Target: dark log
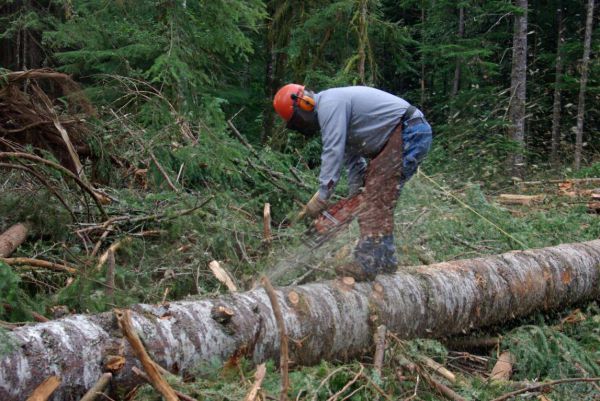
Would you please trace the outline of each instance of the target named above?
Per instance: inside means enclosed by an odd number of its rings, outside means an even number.
[[[290,358],[298,365],[311,365],[325,359],[346,360],[372,349],[374,324],[385,324],[389,331],[403,339],[419,337],[442,337],[505,321],[541,310],[562,309],[570,305],[600,298],[600,240],[577,244],[568,244],[535,250],[513,252],[482,258],[403,269],[396,274],[378,276],[374,283],[356,283],[350,288],[339,280],[275,289],[288,337],[297,340],[290,343]],[[200,365],[245,356],[257,364],[271,358],[279,358],[280,346],[279,333],[268,296],[262,287],[248,292],[227,294],[215,299],[174,302],[163,305],[133,305],[132,322],[153,360],[172,372],[187,373]],[[48,376],[61,375],[62,383],[52,399],[58,400],[75,398],[91,387],[102,373],[103,358],[108,355],[119,355],[123,342],[112,312],[95,315],[71,315],[59,320],[16,328],[6,334],[12,349],[0,357],[0,399],[7,401],[19,400]],[[113,384],[130,388],[139,379],[130,368],[139,364],[128,345],[124,350],[125,366],[115,374]],[[233,315],[229,321],[219,323],[210,314],[216,304],[232,309]]]

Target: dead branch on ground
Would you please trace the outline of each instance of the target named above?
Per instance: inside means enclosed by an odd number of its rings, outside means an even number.
[[[132,370],[136,375],[140,377],[145,381],[150,384],[152,384],[151,380],[150,379],[147,374],[142,371],[138,368],[134,366]],[[184,401],[197,401],[197,400],[187,395],[176,390],[174,390],[174,391],[177,396],[179,400]],[[160,370],[163,368],[158,365],[157,364],[157,368]]]
[[[278,327],[280,339],[280,358],[281,384],[280,401],[287,401],[287,393],[289,386],[288,364],[289,358],[288,338],[286,332],[285,324],[278,301],[277,296],[269,280],[266,276],[263,276],[262,283],[271,303],[273,311]]]
[[[378,373],[381,377],[381,373],[385,355],[386,341],[386,337],[387,329],[385,325],[379,325],[376,332],[375,336],[375,340],[376,348],[374,356],[374,371]]]
[[[72,267],[66,265],[39,259],[28,258],[22,257],[17,257],[13,258],[0,258],[0,260],[8,265],[13,266],[30,266],[36,268],[43,268],[61,272],[64,272],[72,274],[76,274],[78,270]]]
[[[74,173],[61,165],[37,156],[28,153],[20,152],[0,152],[0,159],[24,159],[36,162],[41,163],[58,171],[75,181],[80,188],[91,196],[103,217],[108,218],[108,217],[100,201],[99,197],[96,193],[93,188],[83,181]]]
[[[108,372],[102,374],[98,380],[84,395],[79,401],[94,401],[98,396],[103,394],[104,389],[108,386],[112,378],[112,373]]]
[[[523,393],[539,390],[559,384],[566,383],[583,382],[587,382],[591,383],[600,381],[600,377],[595,377],[591,378],[569,378],[556,380],[532,385],[525,388],[510,392],[494,399],[491,401],[502,401]]]
[[[491,372],[490,377],[490,381],[505,381],[509,380],[512,374],[513,366],[515,362],[515,358],[513,354],[508,351],[504,351],[499,357]]]
[[[261,363],[263,364],[258,365],[256,371],[254,375],[254,382],[250,390],[244,399],[244,401],[255,401],[258,395],[258,391],[260,390],[262,383],[266,374],[266,367],[265,363]]]
[[[152,386],[163,395],[167,401],[178,401],[178,396],[168,383],[162,376],[158,370],[155,364],[146,351],[139,337],[135,331],[131,318],[131,312],[128,310],[115,310],[115,315],[124,336],[129,342],[136,356],[140,361],[144,369],[148,375],[149,381]]]
[[[27,399],[27,401],[46,401],[58,387],[60,385],[61,381],[60,377],[56,376],[51,376],[42,382],[30,395]]]

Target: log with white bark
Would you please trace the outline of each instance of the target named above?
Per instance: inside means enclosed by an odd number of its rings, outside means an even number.
[[[371,350],[374,329],[381,323],[402,338],[445,336],[526,315],[535,311],[566,307],[571,304],[600,298],[600,240],[566,245],[413,268],[390,275],[381,275],[372,283],[343,284],[337,280],[276,290],[290,343],[290,358],[298,364],[313,364],[323,359],[343,360]],[[133,307],[133,324],[153,360],[171,371],[187,372],[200,366],[245,355],[256,363],[280,356],[278,330],[268,297],[262,287],[248,292],[229,294],[214,299],[175,302],[161,305],[137,305]],[[20,400],[34,389],[41,379],[54,375],[62,377],[61,386],[53,396],[53,400],[70,400],[82,394],[96,382],[103,372],[102,361],[110,355],[119,355],[123,343],[112,312],[96,315],[74,315],[55,321],[17,328],[0,338],[8,336],[11,351],[0,356],[0,399],[7,401]],[[114,385],[129,386],[137,379],[130,368],[138,364],[129,347],[125,347],[126,365],[114,377]],[[214,313],[220,307],[229,310],[227,315]]]

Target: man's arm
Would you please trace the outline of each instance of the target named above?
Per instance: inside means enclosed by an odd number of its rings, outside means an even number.
[[[364,186],[365,175],[367,167],[367,163],[365,159],[357,155],[347,157],[345,164],[348,172],[348,176],[349,196],[352,196],[359,192],[360,188]]]
[[[327,200],[332,194],[336,184],[338,183],[344,158],[348,125],[350,116],[350,106],[348,102],[333,101],[327,102],[326,101],[319,105],[319,121],[321,129],[323,150],[321,156],[321,169],[319,179],[320,184],[319,191],[319,195],[322,200]]]

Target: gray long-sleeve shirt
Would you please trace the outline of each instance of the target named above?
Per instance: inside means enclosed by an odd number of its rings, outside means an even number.
[[[350,193],[355,192],[363,183],[367,164],[366,159],[376,156],[381,150],[400,121],[410,104],[403,99],[383,91],[374,88],[359,86],[327,89],[315,95],[316,109],[321,130],[323,150],[322,150],[319,194],[321,199],[328,199],[340,178],[342,165],[347,168],[350,189]],[[424,117],[418,109],[412,117]]]

